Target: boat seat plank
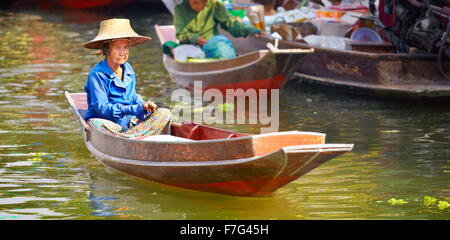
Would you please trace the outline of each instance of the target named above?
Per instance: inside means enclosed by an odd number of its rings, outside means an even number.
[[[200,125],[198,125],[193,128],[191,130],[187,138],[188,139],[194,139],[194,135],[198,133],[196,132],[199,132]]]

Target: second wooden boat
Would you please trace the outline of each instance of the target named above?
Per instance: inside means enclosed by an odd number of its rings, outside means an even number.
[[[318,47],[314,47],[314,52],[305,56],[302,62],[297,68],[294,76],[304,82],[331,87],[354,94],[377,96],[378,97],[412,99],[420,100],[441,99],[450,99],[450,82],[441,74],[437,54],[413,54],[395,53],[392,45],[387,43],[373,43],[353,41],[348,41],[351,50],[340,50]],[[267,43],[273,43],[278,42],[278,47],[282,49],[308,49],[313,47],[305,43],[281,40],[275,40],[270,38],[252,39],[252,45],[253,50],[263,49]],[[442,62],[442,67],[445,71],[450,72],[450,63],[448,59]]]
[[[257,135],[252,135],[229,131],[191,123],[171,124],[171,135],[160,135],[143,138],[126,138],[114,136],[102,129],[87,124],[83,117],[87,110],[86,93],[71,94],[66,91],[65,95],[78,118],[84,141],[89,151],[102,163],[110,167],[137,177],[173,186],[195,190],[241,196],[264,196],[293,181],[333,158],[352,150],[354,144],[325,144],[325,134],[320,133],[292,131]]]
[[[299,49],[287,50],[268,49],[267,47],[253,51],[248,51],[251,47],[252,41],[250,37],[246,39],[235,39],[229,36],[235,46],[238,57],[232,59],[207,62],[194,63],[186,62],[178,62],[171,57],[163,54],[163,64],[173,80],[180,85],[186,88],[190,89],[194,88],[194,81],[201,81],[203,89],[215,88],[223,91],[226,89],[241,89],[245,90],[250,89],[277,89],[281,88],[298,67],[304,57],[312,52],[312,48],[303,50]],[[162,26],[156,25],[155,29],[162,45],[167,41],[178,41],[175,36],[175,29],[173,25]]]

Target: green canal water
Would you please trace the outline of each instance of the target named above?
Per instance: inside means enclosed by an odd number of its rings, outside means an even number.
[[[355,143],[354,150],[322,165],[308,174],[278,190],[271,197],[257,198],[235,197],[173,188],[133,177],[103,166],[88,151],[83,143],[78,124],[63,95],[63,91],[81,92],[88,72],[101,58],[94,51],[82,48],[81,44],[96,36],[99,18],[123,17],[130,18],[134,29],[140,34],[152,36],[153,41],[132,49],[130,60],[137,75],[137,90],[143,97],[155,99],[162,106],[174,106],[170,98],[172,91],[179,87],[170,79],[162,64],[160,45],[152,25],[171,23],[171,17],[165,10],[135,9],[125,8],[115,12],[43,10],[0,11],[0,219],[394,219],[450,219],[450,208],[439,209],[437,202],[428,206],[423,203],[424,196],[434,197],[439,201],[450,201],[450,113],[448,104],[421,104],[378,99],[338,93],[331,89],[318,88],[292,81],[280,91],[280,131],[293,130],[313,131],[326,133],[328,143]],[[242,132],[257,133],[258,126],[232,125],[223,127]],[[394,198],[403,200],[408,203],[394,205],[387,201]]]

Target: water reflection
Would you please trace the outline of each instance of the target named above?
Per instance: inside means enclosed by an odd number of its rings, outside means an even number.
[[[113,212],[114,207],[110,205],[108,201],[114,200],[118,199],[114,197],[102,197],[96,196],[91,192],[90,191],[88,198],[90,202],[89,207],[94,211],[90,214],[93,216],[105,217],[106,216],[112,216],[117,215]]]
[[[110,174],[103,174],[96,177],[92,191],[93,196],[97,196],[95,200],[95,205],[97,210],[103,209],[97,212],[98,216],[114,216],[114,219],[263,219],[276,218],[280,217],[280,212],[292,213],[298,210],[295,204],[286,204],[284,199],[276,197],[266,198],[239,198],[216,194],[205,193],[181,189],[149,182],[141,179],[122,175],[119,179],[113,170]],[[288,214],[282,218],[296,219],[298,216]],[[265,212],[260,210],[265,208]]]
[[[153,36],[152,42],[132,49],[130,60],[137,75],[137,91],[145,98],[154,99],[161,106],[172,106],[171,92],[179,87],[170,80],[162,64],[160,45],[152,26],[172,22],[168,13],[141,8],[116,11],[44,11],[0,12],[0,219],[262,219],[450,219],[449,211],[423,206],[420,200],[426,195],[449,201],[449,188],[450,158],[449,145],[450,133],[448,121],[450,114],[447,107],[414,104],[354,96],[292,82],[283,88],[280,95],[280,130],[297,130],[322,132],[327,134],[327,142],[356,144],[354,150],[325,164],[266,198],[242,198],[178,189],[138,179],[110,169],[98,163],[84,146],[78,126],[62,94],[64,90],[75,92],[82,91],[87,73],[103,57],[81,47],[84,42],[96,36],[99,20],[111,17],[130,17],[134,29],[143,35]],[[214,125],[220,127],[250,133],[259,133],[260,125]],[[386,201],[391,198],[407,199],[408,204],[393,207]]]

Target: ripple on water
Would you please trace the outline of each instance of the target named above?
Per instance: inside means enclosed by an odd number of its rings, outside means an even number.
[[[18,208],[14,208],[16,209],[12,209],[0,211],[0,220],[33,220],[42,219],[46,217],[62,217],[66,215],[66,214],[54,211],[48,208],[24,208],[26,209]]]
[[[25,209],[16,209],[8,210],[8,212],[15,213],[28,213],[36,214],[39,216],[61,216],[65,215],[65,214],[53,211],[47,208],[27,208]]]
[[[7,211],[0,211],[0,220],[35,220],[39,219],[38,217],[31,215],[19,215],[10,213]]]
[[[21,147],[32,146],[29,144],[22,144],[20,145],[0,145],[0,148],[16,148]]]
[[[0,182],[7,183],[18,183],[27,184],[32,183],[36,184],[37,183],[41,184],[42,183],[61,183],[61,182],[55,179],[45,178],[41,178],[38,176],[17,175],[16,175],[9,175],[2,178],[0,178]]]
[[[10,162],[4,163],[4,166],[7,167],[11,167],[28,166],[32,166],[36,163],[33,161],[19,161],[15,162]]]
[[[65,202],[69,200],[69,198],[59,197],[61,198],[53,198],[35,197],[11,197],[7,198],[0,198],[0,205],[4,205],[21,204],[31,201],[50,201]]]
[[[15,96],[10,96],[11,98],[22,99],[34,99],[38,97],[34,95],[13,95]]]
[[[19,187],[22,185],[12,184],[0,184],[0,188],[3,188],[1,187],[6,188]]]
[[[38,64],[30,64],[24,65],[19,68],[8,69],[4,69],[1,73],[0,71],[0,77],[5,78],[18,76],[17,75],[29,74],[42,73],[51,73],[65,71],[62,69],[67,68],[69,68],[73,65],[69,64],[65,64],[61,63],[62,64],[52,63],[42,63]]]
[[[34,190],[31,188],[19,188],[17,189],[11,189],[7,191],[9,192],[30,192]]]
[[[15,153],[8,153],[0,154],[0,156],[11,157],[17,157],[32,156],[36,156],[36,154],[34,153],[17,153],[13,152]],[[44,132],[34,131],[28,131],[28,133],[32,133],[41,134]],[[49,153],[45,153],[45,155],[50,155]]]

